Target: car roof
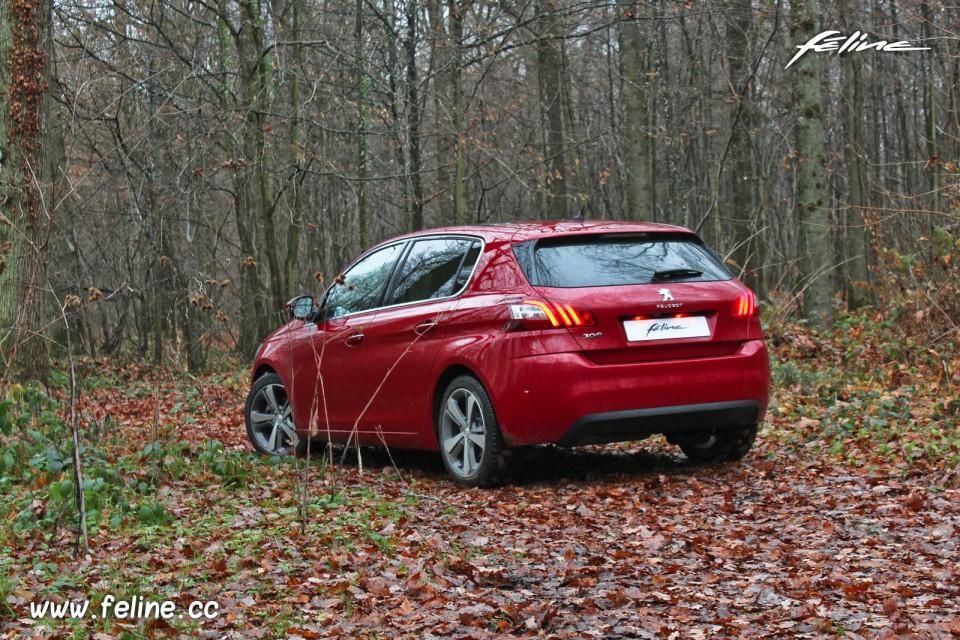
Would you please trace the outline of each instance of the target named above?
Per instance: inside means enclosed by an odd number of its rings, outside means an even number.
[[[684,233],[693,234],[691,230],[678,226],[655,223],[619,221],[596,221],[557,220],[551,221],[510,222],[444,227],[419,231],[392,238],[394,240],[439,234],[463,234],[479,236],[488,242],[495,241],[521,242],[543,238],[567,235],[614,233]]]

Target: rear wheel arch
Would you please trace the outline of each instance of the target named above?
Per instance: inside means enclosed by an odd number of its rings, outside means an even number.
[[[432,431],[436,439],[438,435],[440,410],[444,394],[452,381],[462,375],[467,375],[476,379],[484,388],[495,411],[498,411],[498,403],[487,380],[474,368],[461,362],[455,362],[448,365],[438,377],[432,389],[432,394],[430,402],[430,418]],[[507,443],[511,442],[510,434],[500,426]],[[439,438],[436,442],[439,446]]]
[[[470,371],[452,379],[448,384],[442,398],[437,417],[438,429],[437,439],[441,457],[447,470],[456,482],[472,487],[492,487],[500,484],[505,480],[509,454],[498,424],[497,416],[488,393],[481,381]]]
[[[454,379],[462,375],[469,375],[481,380],[474,370],[462,364],[452,364],[447,367],[438,377],[432,392],[430,408],[430,415],[432,430],[439,446],[439,418],[442,401],[447,388]]]

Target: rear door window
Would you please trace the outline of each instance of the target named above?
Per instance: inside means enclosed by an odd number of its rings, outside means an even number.
[[[514,251],[523,272],[533,286],[568,288],[653,284],[669,282],[696,282],[728,280],[733,277],[716,256],[694,236],[683,234],[607,234],[599,236],[564,237],[514,244]]]
[[[460,292],[467,282],[479,255],[481,242],[472,238],[452,237],[420,239],[414,243],[398,271],[385,304],[390,305],[450,297]]]

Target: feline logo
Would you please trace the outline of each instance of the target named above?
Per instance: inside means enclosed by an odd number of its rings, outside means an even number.
[[[865,32],[856,31],[848,37],[835,30],[826,30],[814,36],[804,44],[795,46],[799,50],[788,63],[784,69],[789,67],[808,51],[813,51],[818,53],[836,50],[837,55],[874,49],[878,51],[895,52],[929,50],[931,47],[915,47],[906,41],[889,42],[884,40],[871,43],[867,41],[869,35]]]
[[[657,294],[663,296],[663,302],[675,300],[673,296],[669,289],[665,288],[660,288]]]

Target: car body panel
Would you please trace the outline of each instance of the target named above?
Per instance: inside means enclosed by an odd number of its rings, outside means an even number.
[[[419,432],[423,426],[421,422],[430,394],[431,373],[449,324],[450,311],[458,301],[444,300],[381,310],[373,321],[365,329],[367,348],[364,370],[365,392],[370,404],[360,423],[360,431],[389,434],[407,434]]]
[[[745,319],[734,319],[729,316],[735,300],[745,289],[738,281],[683,283],[569,289],[537,287],[536,291],[548,300],[586,304],[596,317],[597,327],[571,328],[570,332],[584,351],[598,351],[616,349],[639,351],[670,348],[679,344],[688,345],[689,357],[695,357],[698,352],[692,345],[702,346],[704,355],[711,353],[710,344],[720,342],[736,344],[748,337],[748,324]],[[629,342],[622,322],[631,316],[668,317],[676,314],[705,316],[711,335],[707,337],[660,341]],[[666,304],[660,290],[671,291],[671,301]],[[592,334],[601,333],[601,337],[585,338],[583,334]],[[637,359],[646,359],[644,355],[637,354]]]
[[[717,357],[659,361],[654,363],[595,364],[580,353],[558,353],[518,359],[503,370],[510,373],[493,378],[491,392],[505,437],[513,446],[562,441],[565,433],[583,416],[591,414],[739,400],[755,400],[761,403],[760,419],[765,412],[769,393],[769,361],[766,348],[762,341],[750,341],[742,344],[735,354]]]

